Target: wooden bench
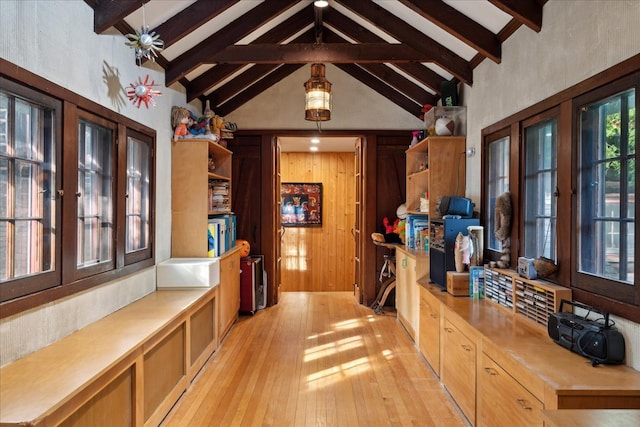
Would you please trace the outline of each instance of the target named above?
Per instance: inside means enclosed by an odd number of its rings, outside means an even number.
[[[218,287],[199,290],[156,291],[110,315],[89,325],[58,341],[0,369],[0,426],[104,425],[125,426],[157,426],[218,346],[217,323]]]

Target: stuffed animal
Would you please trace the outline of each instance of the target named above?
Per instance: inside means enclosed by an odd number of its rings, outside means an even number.
[[[510,233],[512,214],[512,208],[510,192],[508,191],[501,194],[496,200],[494,214],[495,218],[494,223],[495,228],[494,233],[495,237],[502,242],[502,255],[499,261],[497,261],[497,266],[500,268],[507,268],[510,264]]]
[[[188,134],[187,126],[189,122],[190,117],[190,113],[188,109],[183,107],[173,106],[171,114],[171,124],[174,129],[174,139],[177,139],[187,137],[189,133]]]
[[[212,120],[213,133],[219,136],[220,138],[221,134],[221,133],[224,128],[224,118],[220,116],[216,115],[215,115]]]
[[[206,122],[204,119],[198,119],[193,113],[189,112],[189,116],[190,114],[188,129],[191,134],[195,136],[201,135],[205,135],[207,133]]]

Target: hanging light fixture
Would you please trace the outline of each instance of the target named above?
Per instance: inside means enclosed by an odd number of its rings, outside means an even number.
[[[305,106],[305,119],[318,122],[331,120],[331,84],[325,77],[325,64],[311,64],[311,77],[305,84],[306,99]]]

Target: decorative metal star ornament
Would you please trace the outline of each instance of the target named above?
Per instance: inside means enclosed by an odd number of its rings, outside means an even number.
[[[135,54],[137,63],[141,62],[143,58],[149,59],[154,61],[158,54],[164,47],[164,42],[160,40],[159,35],[152,31],[149,31],[149,27],[144,24],[139,32],[137,29],[135,34],[128,34],[124,36],[129,40],[124,43],[135,50]]]
[[[127,88],[127,95],[130,101],[139,108],[143,102],[148,110],[150,102],[154,107],[156,103],[153,99],[154,96],[161,96],[161,92],[153,87],[157,86],[153,80],[149,83],[150,77],[147,73],[144,82],[140,76],[137,82],[130,83],[129,88]]]

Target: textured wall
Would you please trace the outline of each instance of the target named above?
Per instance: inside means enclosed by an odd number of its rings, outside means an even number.
[[[157,130],[157,169],[156,240],[156,262],[170,257],[170,234],[163,231],[170,229],[170,188],[170,175],[162,172],[170,169],[170,109],[173,104],[185,105],[184,91],[162,88],[157,107],[148,109],[133,107],[123,92],[130,83],[148,74],[163,86],[164,75],[156,64],[140,68],[136,66],[132,50],[124,44],[125,38],[117,32],[97,36],[93,31],[93,11],[83,0],[16,0],[0,0],[0,57],[18,65],[55,83]],[[0,366],[8,363],[56,340],[118,309],[155,289],[155,267],[143,272],[78,295],[49,304],[26,313],[0,321]]]
[[[498,64],[486,60],[474,70],[474,87],[465,87],[463,98],[468,109],[468,136],[467,145],[480,152],[482,129],[555,94],[600,72],[640,52],[640,2],[636,0],[551,0],[544,5],[542,31],[537,33],[523,26],[503,44],[502,62]],[[623,319],[614,319],[625,336],[627,349],[627,363],[640,371],[640,325]],[[467,195],[476,201],[476,206],[480,206],[480,155],[469,159],[467,165]]]

